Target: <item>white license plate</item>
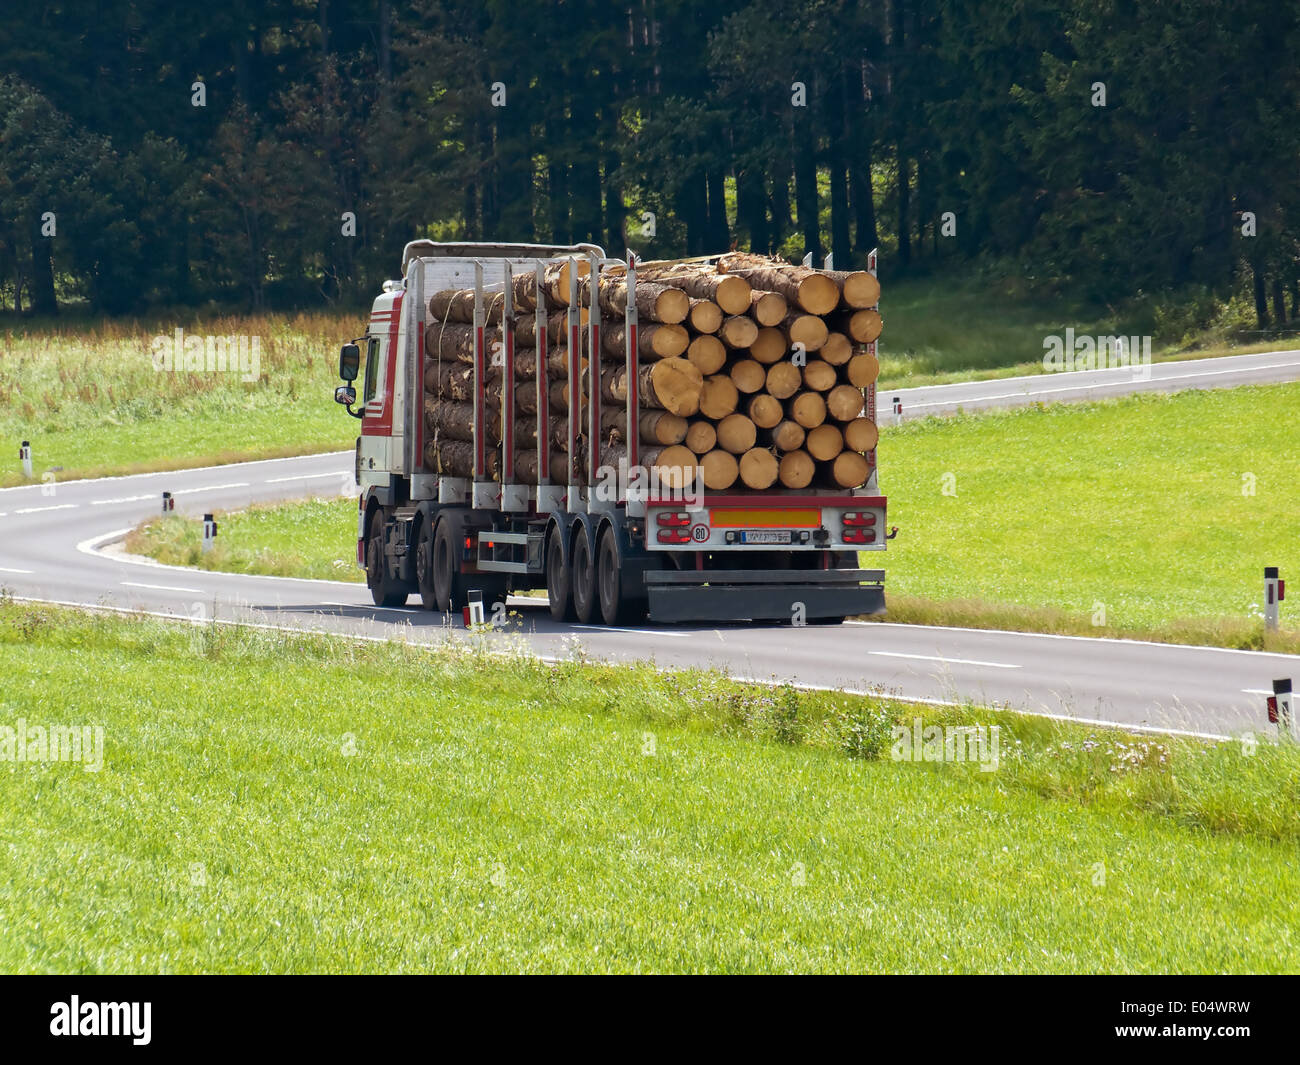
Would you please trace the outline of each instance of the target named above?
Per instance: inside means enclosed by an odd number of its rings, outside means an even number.
[[[787,530],[748,530],[742,533],[743,543],[748,544],[790,544],[792,540],[792,533]]]

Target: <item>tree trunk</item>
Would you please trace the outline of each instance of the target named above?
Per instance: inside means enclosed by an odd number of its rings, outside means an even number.
[[[715,427],[709,421],[701,419],[690,422],[684,442],[696,455],[705,455],[716,447],[717,436]]]
[[[642,405],[666,410],[685,418],[698,412],[704,379],[700,371],[684,358],[669,358],[640,368],[638,379]],[[626,402],[627,394],[626,367],[619,366],[606,370],[601,376],[601,393],[603,398],[612,402]]]
[[[775,456],[766,449],[756,447],[746,452],[739,460],[739,477],[744,484],[755,490],[766,490],[776,482],[779,471],[779,463]]]
[[[718,447],[736,455],[741,455],[755,446],[757,432],[754,423],[743,414],[735,413],[722,419],[716,427]]]
[[[816,471],[815,463],[808,453],[802,449],[785,452],[780,461],[778,473],[781,484],[786,488],[801,489],[808,487]]]
[[[718,449],[705,452],[700,459],[701,476],[705,487],[710,490],[720,491],[731,487],[737,479],[739,472],[739,466],[735,456],[725,450]]]
[[[766,389],[769,394],[779,400],[786,400],[799,391],[802,381],[802,376],[799,368],[791,361],[778,361],[768,369],[766,377]]]
[[[738,389],[728,376],[720,374],[705,378],[699,400],[699,413],[716,421],[722,419],[737,409],[739,398]]]

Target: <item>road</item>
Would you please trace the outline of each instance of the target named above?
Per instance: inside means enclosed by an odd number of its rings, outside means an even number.
[[[522,645],[545,657],[568,657],[579,646],[592,656],[612,660],[653,660],[661,666],[713,666],[743,678],[863,691],[880,690],[918,701],[969,702],[1083,720],[1209,735],[1232,735],[1248,729],[1268,730],[1263,701],[1274,677],[1300,678],[1300,657],[1136,642],[875,623],[848,623],[841,627],[674,626],[616,630],[552,622],[541,601],[511,598],[521,615],[513,630],[490,638]],[[464,636],[460,622],[413,607],[389,610],[374,607],[363,584],[222,574],[165,566],[123,552],[118,543],[129,529],[160,510],[162,491],[172,491],[178,512],[195,514],[308,495],[352,495],[351,451],[333,454],[0,490],[0,585],[16,598],[134,610],[188,618],[199,617],[428,643]],[[1274,374],[1243,355],[1233,374]],[[1002,405],[1006,396],[983,396],[962,404]],[[1291,371],[1300,377],[1300,358]]]
[[[878,402],[882,426],[891,423],[894,398],[901,400],[903,419],[974,410],[1020,406],[1036,403],[1071,402],[1112,398],[1136,392],[1168,392],[1190,389],[1222,388],[1250,384],[1266,384],[1300,380],[1300,349],[1196,360],[1161,361],[1139,369],[1124,368],[1045,374],[906,389],[880,390]]]

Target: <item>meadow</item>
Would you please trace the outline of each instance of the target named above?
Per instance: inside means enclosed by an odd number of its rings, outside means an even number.
[[[0,969],[25,972],[651,971],[1180,972],[1295,971],[1300,968],[1298,752],[1252,741],[1217,744],[1135,737],[966,708],[927,716],[927,723],[999,725],[1001,760],[991,773],[972,763],[894,761],[891,727],[917,713],[887,700],[736,684],[717,676],[490,655],[480,646],[426,649],[212,625],[186,626],[0,602],[1,724],[89,724],[105,730],[103,768],[94,773],[75,763],[0,761],[7,801],[0,808]]]

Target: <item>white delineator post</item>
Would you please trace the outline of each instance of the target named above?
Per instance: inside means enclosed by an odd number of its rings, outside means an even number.
[[[1267,700],[1268,720],[1278,726],[1280,740],[1300,741],[1300,722],[1297,722],[1293,706],[1292,682],[1290,678],[1273,680],[1274,695]]]
[[[902,411],[902,406],[901,397],[895,396],[893,399],[893,412],[897,419],[901,419]]]
[[[205,512],[203,522],[203,536],[202,551],[206,554],[212,549],[218,529],[218,524],[214,519],[214,514]]]
[[[464,620],[467,627],[485,624],[485,613],[481,589],[472,589],[467,592],[467,605],[464,609]]]
[[[24,476],[30,480],[34,477],[30,441],[24,440],[20,443],[19,455],[22,465]]]
[[[1279,577],[1279,567],[1265,567],[1265,601],[1264,608],[1266,629],[1274,631],[1279,627],[1279,604],[1285,597],[1285,583]]]
[[[170,491],[164,491],[162,494],[162,514],[165,516],[174,510],[174,499]]]

